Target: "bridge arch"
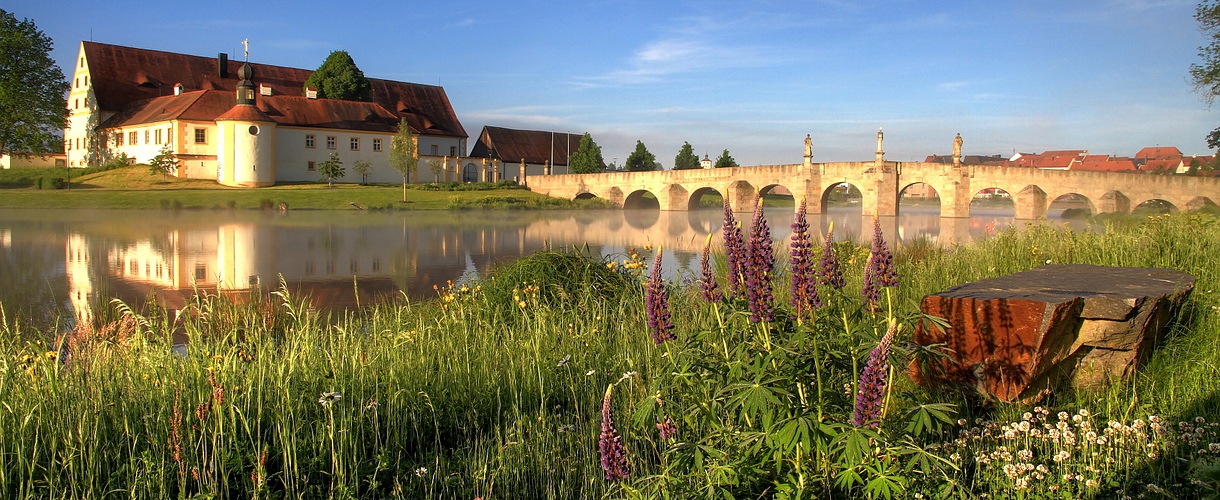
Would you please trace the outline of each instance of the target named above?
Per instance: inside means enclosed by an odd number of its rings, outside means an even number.
[[[1209,206],[1213,207],[1217,205],[1214,201],[1207,197],[1201,196],[1196,196],[1185,204],[1184,208],[1188,211],[1195,211]]]
[[[698,210],[704,208],[713,208],[711,207],[704,207],[702,203],[705,196],[714,195],[723,199],[723,194],[718,190],[712,187],[700,187],[691,192],[687,201],[687,210]]]
[[[1175,213],[1180,211],[1179,207],[1167,200],[1159,198],[1151,198],[1141,202],[1133,208],[1132,213],[1143,215],[1158,215],[1170,213]]]
[[[969,212],[971,216],[978,215],[984,215],[1006,217],[1013,217],[1015,214],[1015,200],[1011,192],[999,187],[987,187],[977,191],[971,196]]]
[[[1086,217],[1098,213],[1096,205],[1092,199],[1078,192],[1065,192],[1050,200],[1047,209],[1046,218],[1063,218]]]
[[[639,189],[630,193],[623,199],[622,206],[625,209],[659,209],[661,205],[657,196],[653,193],[645,189]]]
[[[939,215],[941,211],[941,199],[938,190],[930,184],[925,182],[912,182],[901,188],[898,193],[897,214],[901,215],[904,211],[919,212],[935,211]]]
[[[823,188],[821,194],[819,202],[820,212],[825,214],[830,206],[836,204],[840,204],[855,207],[862,213],[862,191],[857,185],[844,181],[840,181],[831,184]]]
[[[770,199],[773,203],[786,204],[790,199],[794,210],[798,201],[795,194],[791,189],[784,185],[776,183],[772,183],[765,186],[759,189],[759,196],[765,199]]]

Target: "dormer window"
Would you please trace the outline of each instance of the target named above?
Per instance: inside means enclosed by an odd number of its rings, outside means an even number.
[[[272,96],[272,88],[265,84],[259,84],[259,91],[260,95],[265,96]]]
[[[179,83],[174,85],[173,90],[174,88],[174,95],[177,96],[182,94],[183,90],[183,85]]]
[[[309,99],[317,99],[317,89],[313,87],[305,87],[305,96]]]

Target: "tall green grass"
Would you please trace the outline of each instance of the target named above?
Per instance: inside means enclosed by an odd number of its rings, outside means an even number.
[[[284,290],[246,297],[201,295],[175,318],[161,310],[133,311],[116,302],[95,328],[61,336],[25,327],[5,327],[0,341],[0,498],[619,498],[641,490],[680,498],[691,484],[712,485],[731,477],[724,468],[731,458],[677,463],[668,461],[669,444],[650,437],[660,381],[674,377],[673,351],[654,345],[646,327],[638,271],[574,252],[546,252],[497,270],[485,280],[439,288],[436,301],[392,300],[343,314],[325,314]],[[1215,254],[1220,247],[1220,230],[1211,217],[1184,214],[1111,225],[1106,232],[1074,232],[1060,226],[1034,224],[962,247],[944,249],[914,243],[897,252],[901,284],[894,295],[895,315],[912,315],[917,298],[960,283],[1056,263],[1170,267],[1195,274],[1199,284],[1166,344],[1136,376],[1101,393],[1061,392],[1043,405],[1051,412],[1087,410],[1096,422],[1147,420],[1220,422],[1220,403],[1214,383],[1220,373]],[[1123,464],[1097,464],[1096,487],[1061,478],[1037,491],[1065,498],[1113,498],[1134,490],[1157,499],[1148,482],[1175,495],[1206,493],[1215,464],[1210,455],[1156,440],[1156,455],[1125,453]],[[968,460],[1014,443],[988,438],[950,449],[961,428],[942,424],[911,444],[945,460],[939,475],[908,477],[901,496],[968,498],[1044,498],[1016,488],[1003,473]],[[784,365],[800,368],[800,377],[832,369],[848,380],[877,339],[870,324],[836,319],[856,306],[866,250],[843,243],[837,245],[849,277],[818,325],[786,357],[816,363]],[[921,405],[947,402],[967,422],[1019,422],[1032,407],[981,401],[961,393],[915,387],[898,372],[885,443],[902,441],[906,415]],[[718,338],[716,322],[745,320],[671,285],[678,342],[697,342],[754,357],[759,340],[736,329]],[[767,487],[778,464],[764,459],[753,467],[738,468],[736,488],[764,497],[863,496],[867,490],[835,481],[833,464],[796,465],[791,489]],[[611,382],[635,476],[622,486],[604,481],[597,452],[601,398]],[[852,400],[827,378],[823,402],[807,407],[825,425],[839,425]],[[683,428],[681,442],[703,443],[702,428]],[[185,356],[172,350],[173,334],[190,336]],[[866,482],[892,471],[862,472]],[[732,452],[755,458],[756,450],[745,448]]]

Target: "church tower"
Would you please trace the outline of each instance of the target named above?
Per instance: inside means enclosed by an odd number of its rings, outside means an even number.
[[[218,126],[217,157],[217,181],[224,185],[242,187],[256,187],[269,186],[275,184],[275,168],[274,163],[276,122],[257,107],[255,86],[253,82],[254,70],[248,62],[248,41],[244,41],[247,60],[238,71],[240,82],[236,85],[235,106],[215,120]]]

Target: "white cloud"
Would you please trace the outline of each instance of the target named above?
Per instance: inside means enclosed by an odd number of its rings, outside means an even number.
[[[454,23],[447,24],[446,27],[451,28],[464,28],[472,26],[478,23],[474,18],[466,18]]]

